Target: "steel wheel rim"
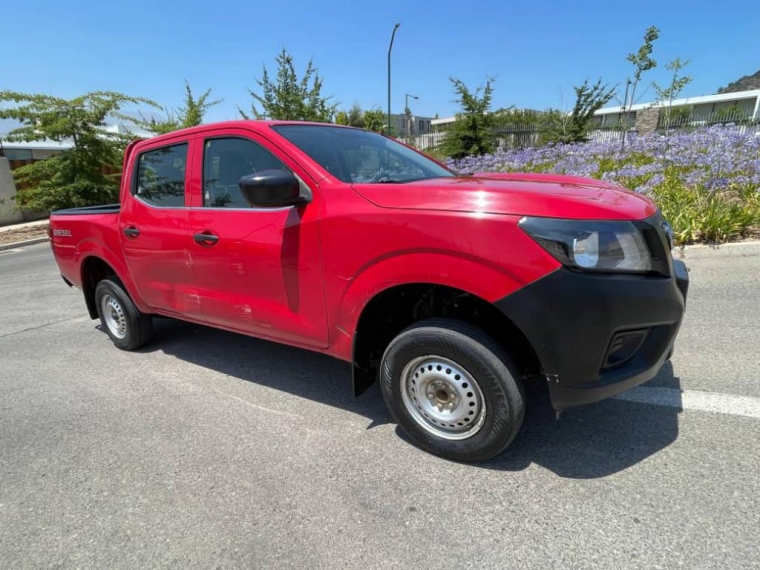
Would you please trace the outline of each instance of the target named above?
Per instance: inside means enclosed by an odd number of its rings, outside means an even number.
[[[118,300],[110,294],[105,294],[101,301],[101,310],[105,324],[111,333],[118,339],[124,339],[127,334],[127,321],[123,310]]]
[[[486,406],[482,391],[473,376],[462,366],[450,359],[433,355],[415,358],[405,366],[401,376],[401,390],[402,400],[408,413],[426,431],[443,439],[456,441],[470,438],[480,431],[486,418]]]

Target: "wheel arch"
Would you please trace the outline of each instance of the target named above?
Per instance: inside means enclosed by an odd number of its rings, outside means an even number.
[[[119,277],[112,267],[100,257],[94,255],[90,255],[83,259],[81,266],[81,277],[82,289],[86,305],[90,318],[94,320],[98,318],[97,309],[95,299],[95,290],[99,282],[110,276]]]
[[[109,276],[114,276],[119,280],[137,307],[143,312],[148,313],[149,311],[136,290],[125,265],[119,262],[117,257],[104,249],[96,249],[92,247],[78,251],[79,257],[81,286],[90,318],[94,320],[98,318],[95,302],[95,289],[99,281]]]
[[[354,330],[351,349],[353,395],[358,396],[374,383],[382,354],[392,339],[403,330],[419,321],[435,317],[445,317],[457,319],[478,326],[503,346],[514,360],[524,378],[540,375],[542,370],[540,361],[529,340],[522,331],[511,319],[488,300],[470,291],[434,282],[409,282],[388,287],[372,296],[361,310]]]

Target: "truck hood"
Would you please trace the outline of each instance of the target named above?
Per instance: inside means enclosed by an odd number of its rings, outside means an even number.
[[[644,196],[607,182],[592,179],[559,175],[529,174],[478,173],[471,176],[431,179],[417,182],[393,184],[353,184],[353,190],[378,207],[398,209],[435,210],[497,214],[505,214],[576,219],[615,220],[637,220],[649,217],[656,213],[657,207],[652,201]]]

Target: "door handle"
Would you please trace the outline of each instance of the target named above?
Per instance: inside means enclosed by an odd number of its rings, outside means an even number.
[[[193,238],[195,242],[202,246],[209,247],[217,244],[219,240],[219,237],[211,232],[206,231],[194,234]]]
[[[140,235],[140,231],[137,227],[133,226],[130,226],[123,229],[123,233],[128,237],[131,238],[135,238],[139,236]]]

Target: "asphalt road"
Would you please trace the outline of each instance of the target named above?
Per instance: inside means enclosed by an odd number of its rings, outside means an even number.
[[[524,428],[513,446],[496,460],[477,466],[447,462],[416,449],[396,431],[375,388],[355,401],[351,396],[349,366],[316,354],[180,322],[160,320],[155,342],[139,353],[120,352],[87,316],[80,293],[61,282],[47,244],[0,253],[0,568],[407,568],[759,568],[760,560],[760,246],[729,246],[718,252],[699,250],[686,253],[692,280],[687,316],[672,360],[651,383],[628,396],[571,411],[556,422],[540,390],[534,391]]]

